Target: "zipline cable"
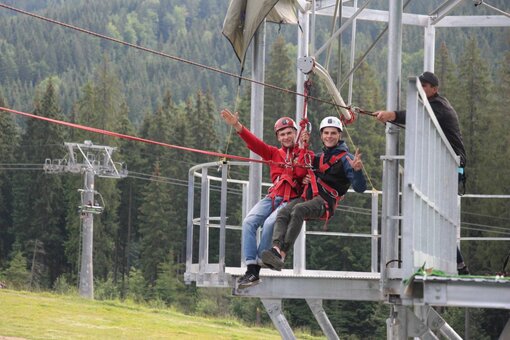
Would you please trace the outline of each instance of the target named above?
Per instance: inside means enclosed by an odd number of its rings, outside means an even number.
[[[226,158],[244,161],[272,164],[280,164],[276,162],[254,159],[246,157],[226,154],[212,151],[208,151],[192,148],[169,144],[167,143],[155,141],[144,138],[118,133],[107,130],[100,129],[73,123],[71,123],[46,117],[15,110],[6,108],[0,106],[0,112],[7,112],[45,121],[52,123],[70,127],[82,130],[106,135],[114,137],[156,145],[179,150],[193,152],[222,158]]]

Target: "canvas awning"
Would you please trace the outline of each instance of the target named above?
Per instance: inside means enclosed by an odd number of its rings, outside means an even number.
[[[295,25],[298,21],[296,7],[293,0],[231,0],[224,22],[222,32],[231,43],[238,58],[242,64],[244,63],[246,52],[253,37],[257,29],[265,18],[271,22],[286,24],[290,23]]]

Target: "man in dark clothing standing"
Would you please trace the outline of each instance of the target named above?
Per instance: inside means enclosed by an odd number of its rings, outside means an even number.
[[[458,116],[456,112],[447,99],[438,93],[439,85],[439,80],[435,74],[427,71],[421,74],[419,78],[430,105],[445,136],[450,143],[454,151],[460,158],[459,179],[464,184],[465,180],[464,171],[466,164],[466,154],[462,136],[460,130],[460,126]],[[401,111],[378,111],[374,113],[379,121],[385,123],[389,121],[401,124],[405,124],[406,118],[406,110]],[[457,247],[457,264],[459,274],[470,274],[461,254]]]
[[[439,85],[439,81],[436,75],[430,72],[424,72],[419,78],[427,98],[440,126],[455,152],[460,158],[460,167],[464,168],[466,164],[466,154],[460,129],[458,115],[447,99],[438,93]],[[375,112],[377,119],[384,123],[389,121],[405,125],[406,111],[402,111],[379,111]]]

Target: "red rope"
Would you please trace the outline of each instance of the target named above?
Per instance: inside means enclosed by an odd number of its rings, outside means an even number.
[[[175,149],[208,155],[237,160],[271,164],[280,164],[275,162],[253,159],[246,157],[239,156],[210,151],[208,151],[191,148],[160,142],[138,137],[114,132],[82,125],[63,121],[28,113],[14,110],[3,107],[0,107],[0,111],[8,112],[27,117],[41,120],[56,124],[100,134],[111,136],[119,138],[151,144],[165,147]]]
[[[304,99],[303,108],[302,118],[299,124],[300,125],[300,129],[297,138],[296,142],[298,142],[301,136],[303,130],[307,128],[309,121],[307,117],[307,108],[309,97],[310,89],[312,84],[310,79],[309,79],[305,81],[304,86],[304,91],[303,95]],[[304,147],[305,151],[308,147],[308,143],[305,143]]]

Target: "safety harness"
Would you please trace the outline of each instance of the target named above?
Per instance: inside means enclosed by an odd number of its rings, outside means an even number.
[[[284,164],[279,165],[284,168],[283,173],[276,178],[276,182],[273,186],[269,188],[268,196],[272,199],[274,209],[274,201],[279,190],[283,185],[284,187],[283,202],[288,202],[291,198],[293,189],[299,195],[301,187],[298,181],[294,179],[294,164],[299,156],[299,154],[297,155],[292,151],[291,153],[289,149],[286,150],[279,149],[280,154],[285,161]]]
[[[319,190],[318,185],[320,185],[331,197],[335,199],[335,203],[331,210],[334,211],[344,196],[343,195],[339,195],[338,191],[319,178],[317,178],[316,173],[310,168],[307,170],[308,174],[311,178],[310,183],[306,184],[301,197],[306,200],[307,196],[308,187],[310,186],[312,191],[312,198],[313,198],[319,195]],[[346,151],[343,151],[338,154],[334,155],[326,162],[324,162],[324,154],[321,155],[319,161],[319,167],[315,171],[320,173],[324,173],[335,164],[341,160],[347,153]],[[332,215],[330,211],[329,203],[324,199],[325,212],[320,219],[325,221],[324,229],[326,229],[328,221]]]

